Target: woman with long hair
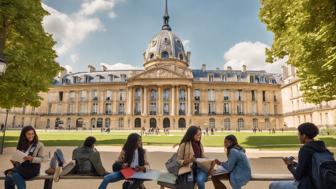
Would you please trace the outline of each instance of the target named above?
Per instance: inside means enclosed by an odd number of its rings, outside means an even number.
[[[124,145],[116,163],[120,165],[119,170],[113,170],[116,172],[113,172],[105,176],[102,182],[99,187],[99,189],[106,189],[108,184],[110,183],[119,181],[124,179],[120,171],[121,169],[129,167],[133,169],[137,172],[146,172],[146,171],[149,167],[149,163],[148,163],[145,149],[142,148],[142,140],[140,135],[136,133],[131,133],[128,137]],[[143,180],[138,179],[134,179],[130,184],[127,189],[137,189],[142,186],[143,182]]]
[[[245,149],[241,146],[238,143],[238,142],[237,138],[233,135],[228,135],[227,137],[226,135],[224,142],[224,146],[226,150],[228,159],[226,162],[220,162],[220,161],[216,159],[215,162],[218,165],[222,166],[230,175],[230,183],[233,189],[241,189],[241,187],[247,184],[247,183],[251,178],[251,170],[249,161],[245,153]],[[227,177],[227,174],[222,175],[212,176],[212,181],[215,188],[216,189],[226,189],[226,186],[220,181],[223,177]]]
[[[177,151],[177,158],[178,162],[185,167],[192,167],[190,171],[194,171],[194,177],[199,189],[205,189],[205,182],[207,181],[208,177],[208,173],[197,167],[196,163],[195,162],[196,158],[204,158],[204,151],[203,146],[201,143],[201,134],[202,136],[201,128],[196,126],[190,126],[187,130],[179,145],[179,147]]]
[[[18,189],[26,189],[25,181],[34,177],[38,175],[40,172],[41,163],[44,159],[44,146],[39,140],[35,130],[32,126],[25,126],[21,131],[18,143],[16,149],[28,155],[23,158],[23,163],[17,162],[11,160],[12,164],[13,164],[14,168],[5,171],[6,178],[5,179],[5,189],[14,189],[16,185]]]

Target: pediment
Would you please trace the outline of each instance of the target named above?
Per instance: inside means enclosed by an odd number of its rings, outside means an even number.
[[[181,72],[179,73],[168,69],[164,67],[159,67],[161,68],[155,68],[148,70],[145,71],[139,74],[132,77],[131,79],[177,79],[190,78],[190,76],[189,72]]]

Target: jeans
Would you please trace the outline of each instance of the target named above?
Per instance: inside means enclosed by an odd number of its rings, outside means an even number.
[[[106,189],[109,183],[111,183],[119,181],[124,179],[124,178],[120,172],[113,172],[109,174],[105,176],[104,177],[104,178],[98,189]],[[142,180],[135,179],[130,185],[128,188],[129,189],[138,189],[139,187],[143,182]]]
[[[58,164],[59,167],[63,167],[63,165],[65,161],[63,153],[61,149],[56,149],[56,150],[53,155],[53,156],[50,161],[50,168],[56,168]]]
[[[275,181],[277,182],[272,182],[269,187],[269,189],[297,189],[299,184],[297,181]]]
[[[8,174],[5,179],[5,189],[15,189],[15,185],[16,185],[18,189],[26,189],[26,184],[24,179],[20,174],[15,172],[12,172]]]
[[[201,169],[199,168],[197,168],[196,171],[195,180],[198,186],[198,189],[205,189],[205,183],[208,179],[208,173],[207,173]]]

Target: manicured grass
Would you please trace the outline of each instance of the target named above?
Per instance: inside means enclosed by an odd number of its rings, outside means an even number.
[[[95,136],[97,139],[97,145],[114,146],[119,146],[124,143],[128,135],[126,132],[119,132],[113,131],[107,135],[107,133],[80,131],[76,132],[58,131],[57,132],[51,131],[45,132],[39,130],[38,135],[41,141],[47,146],[79,146],[87,136]],[[237,136],[239,143],[246,148],[282,150],[287,149],[298,149],[300,146],[295,132],[289,132],[270,134],[267,132],[259,133],[241,132],[239,133],[233,132],[231,133]],[[179,132],[180,133],[172,133],[168,136],[162,135],[157,135],[143,136],[143,141],[144,145],[169,146],[177,143],[181,140],[183,133]],[[218,132],[214,135],[204,136],[202,138],[202,142],[204,146],[213,147],[223,147],[223,140],[225,135],[232,134],[228,132]],[[16,146],[18,139],[19,131],[7,131],[6,136],[6,142],[5,146],[9,146],[11,147]],[[320,136],[319,139],[325,141],[328,147],[336,147],[336,135],[332,136]]]

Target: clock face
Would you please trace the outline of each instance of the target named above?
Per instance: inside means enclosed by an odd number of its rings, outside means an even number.
[[[157,44],[156,40],[153,40],[151,43],[152,48],[153,47]]]

